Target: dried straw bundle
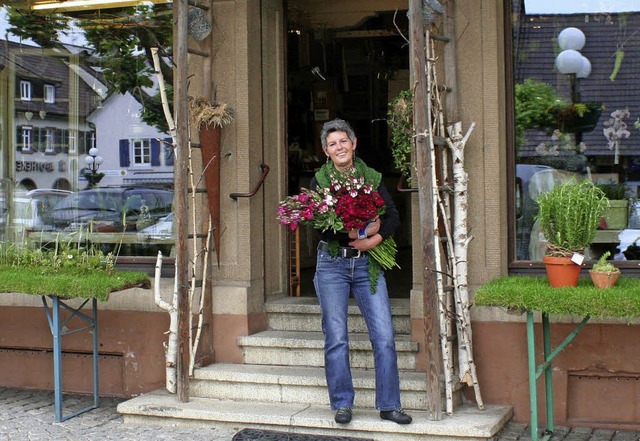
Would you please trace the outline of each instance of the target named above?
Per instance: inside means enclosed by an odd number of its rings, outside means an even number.
[[[212,125],[215,127],[221,127],[226,124],[233,122],[234,117],[233,112],[230,106],[224,103],[218,103],[212,104],[207,98],[189,98],[189,114],[190,120],[195,127],[199,128],[204,125]]]

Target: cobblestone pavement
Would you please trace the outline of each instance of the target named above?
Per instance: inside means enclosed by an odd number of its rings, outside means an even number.
[[[102,397],[98,408],[59,423],[54,423],[54,393],[49,391],[23,390],[0,387],[0,441],[43,441],[47,440],[68,441],[116,440],[121,441],[160,440],[186,440],[230,441],[237,431],[225,429],[172,427],[145,425],[124,425],[122,416],[117,413],[116,406],[122,399]],[[63,416],[71,412],[67,409],[81,409],[90,406],[94,397],[72,395],[64,397],[63,408]]]
[[[100,397],[100,407],[60,423],[54,423],[54,396],[52,391],[26,390],[0,387],[0,441],[84,441],[103,440],[107,441],[172,440],[180,441],[185,440],[230,441],[237,432],[229,429],[199,428],[189,428],[173,426],[133,425],[124,425],[122,416],[116,412],[117,405],[123,399]],[[586,428],[582,427],[571,429],[560,425],[555,432],[552,441],[640,441],[640,432],[624,430],[610,430]],[[528,425],[510,422],[503,428],[494,441],[531,441]],[[92,397],[74,395],[64,396],[64,416],[74,409],[84,409],[92,403]]]
[[[640,440],[640,432],[625,430],[596,429],[587,427],[579,427],[571,428],[563,426],[556,426],[553,436],[551,438],[552,441],[636,441]],[[496,441],[531,441],[529,426],[524,424],[509,422],[498,435]]]

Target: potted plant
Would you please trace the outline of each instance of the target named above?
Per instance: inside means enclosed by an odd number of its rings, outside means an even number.
[[[626,197],[627,189],[625,183],[608,182],[604,183],[596,184],[605,194],[609,200],[610,206],[608,210],[606,210],[603,217],[602,228],[610,230],[620,230],[627,227],[628,219],[628,201]]]
[[[607,258],[610,256],[610,252],[606,251],[592,267],[589,271],[592,280],[595,286],[599,288],[609,288],[615,285],[621,273],[619,269],[609,262],[607,262]]]
[[[598,102],[588,102],[584,103],[574,103],[570,104],[564,103],[559,103],[550,107],[548,110],[549,114],[553,116],[556,128],[563,132],[568,133],[587,132],[592,131],[596,126],[602,113],[602,103]]]
[[[581,267],[581,258],[574,255],[581,256],[585,248],[591,244],[596,234],[602,215],[609,205],[608,200],[602,190],[597,187],[590,181],[573,179],[563,184],[555,187],[551,190],[540,195],[537,200],[539,212],[536,218],[539,222],[540,228],[548,242],[546,254],[543,258],[551,285],[556,287],[577,285]]]

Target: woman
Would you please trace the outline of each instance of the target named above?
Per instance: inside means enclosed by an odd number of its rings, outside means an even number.
[[[327,163],[315,174],[310,186],[312,190],[330,185],[330,174],[337,172],[344,173],[352,168],[379,192],[386,205],[385,213],[370,223],[366,228],[336,234],[329,230],[320,233],[321,239],[318,248],[314,284],[322,312],[322,327],[325,338],[325,372],[332,410],[336,410],[335,422],[345,424],[351,422],[354,399],[354,391],[349,360],[349,344],[347,322],[349,296],[354,295],[366,324],[374,353],[376,388],[376,407],[380,412],[380,418],[402,424],[409,424],[413,419],[401,409],[398,370],[391,311],[385,279],[382,270],[378,278],[378,284],[372,294],[369,275],[369,261],[366,253],[395,232],[400,225],[399,214],[387,189],[381,181],[382,175],[355,157],[357,141],[354,131],[346,121],[335,119],[324,124],[321,134],[322,147],[327,157]],[[328,244],[337,240],[339,247],[335,256],[335,249]]]

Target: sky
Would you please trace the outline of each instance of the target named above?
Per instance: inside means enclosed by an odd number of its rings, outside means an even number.
[[[640,0],[525,0],[525,10],[527,14],[564,14],[587,13],[611,13],[635,11],[640,11]]]

